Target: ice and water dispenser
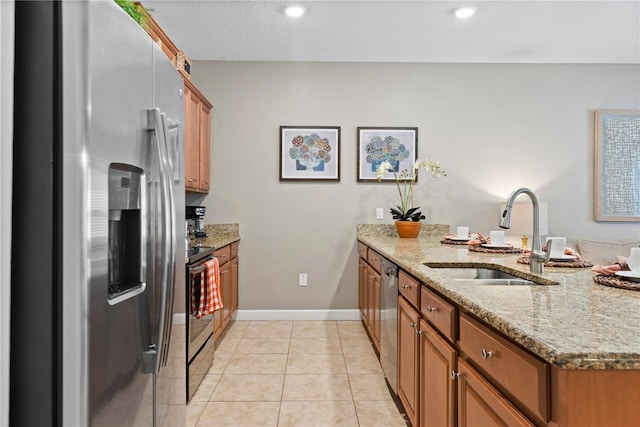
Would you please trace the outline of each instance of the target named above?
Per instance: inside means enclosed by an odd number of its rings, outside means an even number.
[[[109,214],[108,229],[108,298],[110,303],[115,303],[144,291],[144,284],[142,262],[143,251],[142,244],[142,236],[141,187],[143,171],[135,166],[118,163],[114,163],[109,166],[108,177],[108,210]]]

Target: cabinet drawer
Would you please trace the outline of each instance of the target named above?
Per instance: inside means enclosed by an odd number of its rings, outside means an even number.
[[[507,395],[512,396],[534,415],[544,421],[549,421],[549,397],[547,392],[549,385],[549,368],[546,363],[536,358],[479,322],[464,314],[460,315],[460,349],[487,377]]]
[[[239,241],[237,241],[231,244],[231,251],[230,258],[233,258],[238,256],[239,246]]]
[[[215,253],[215,255],[218,259],[219,265],[222,265],[230,260],[231,256],[231,245],[227,245],[220,248],[216,248]]]
[[[456,339],[456,308],[451,304],[446,301],[424,286],[421,289],[420,306],[420,310],[423,317],[428,321],[441,333],[453,343]]]
[[[407,300],[410,303],[416,308],[419,308],[420,283],[405,273],[404,271],[400,270],[398,279],[399,291]]]
[[[369,264],[379,273],[381,270],[381,259],[382,257],[376,252],[370,248],[369,247],[368,252],[367,259]]]
[[[367,260],[367,253],[368,247],[363,243],[358,241],[357,243],[358,245],[358,255],[365,260]]]

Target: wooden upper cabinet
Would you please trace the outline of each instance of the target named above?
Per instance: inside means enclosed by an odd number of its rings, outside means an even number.
[[[185,86],[184,91],[184,101],[185,109],[184,113],[185,133],[185,191],[205,193],[210,192],[210,148],[211,104],[193,84],[190,80],[190,76],[183,67],[177,65],[183,58],[179,55],[184,55],[150,16],[144,28],[154,41],[171,61],[183,78]]]
[[[195,87],[191,82],[185,80],[185,183],[185,187],[187,191],[208,193],[210,189],[210,124],[211,118],[210,113],[212,106],[200,92]]]

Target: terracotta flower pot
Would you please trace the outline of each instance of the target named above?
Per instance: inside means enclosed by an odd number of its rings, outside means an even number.
[[[422,223],[421,222],[407,221],[396,221],[395,223],[399,237],[404,238],[416,238],[420,232]]]

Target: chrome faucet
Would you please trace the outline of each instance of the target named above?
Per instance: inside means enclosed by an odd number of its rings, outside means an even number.
[[[511,217],[513,204],[517,196],[523,193],[527,194],[533,203],[533,240],[530,258],[530,272],[538,274],[544,273],[544,263],[549,261],[551,240],[547,244],[547,252],[542,251],[541,241],[539,229],[539,202],[533,191],[527,188],[519,188],[511,193],[508,199],[499,224],[501,228],[507,229],[511,228]]]

